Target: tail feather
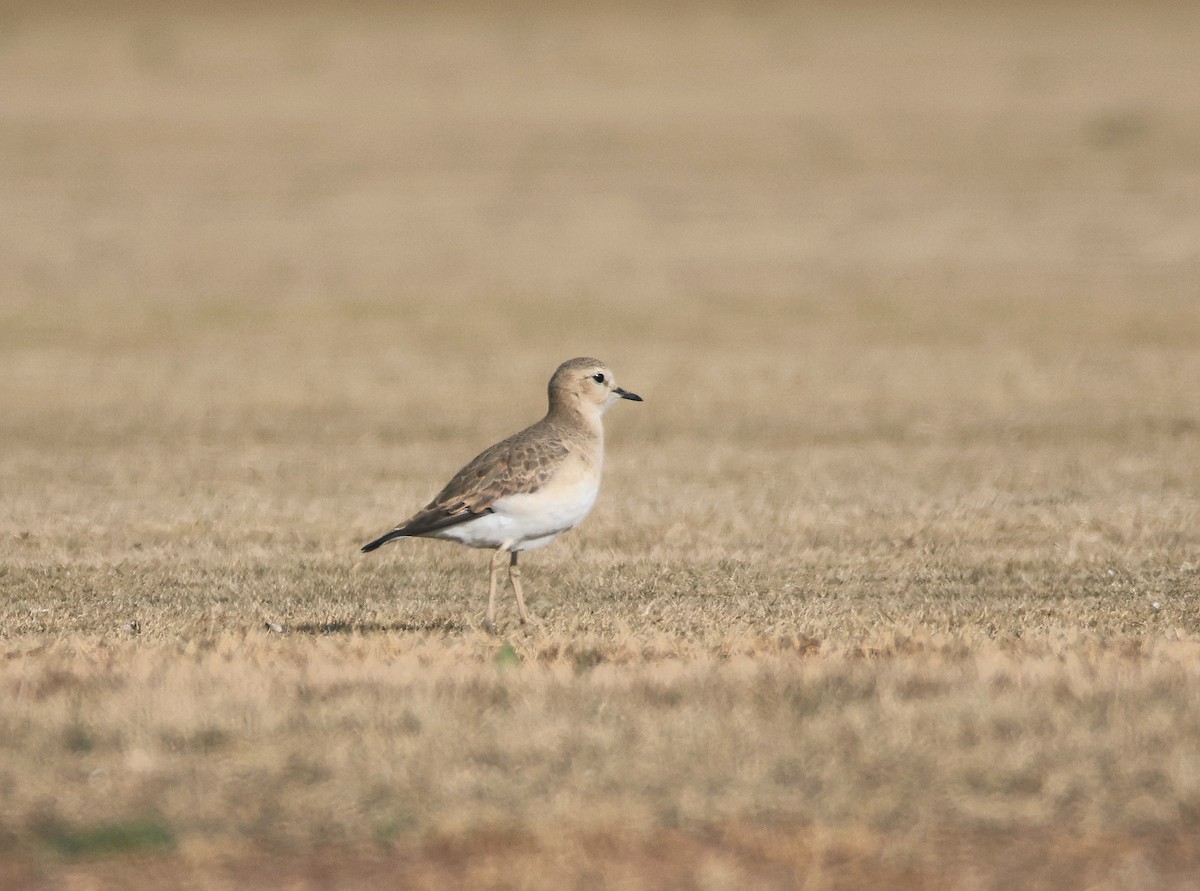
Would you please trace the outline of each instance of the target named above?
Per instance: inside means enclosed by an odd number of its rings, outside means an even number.
[[[407,533],[395,529],[361,547],[361,551],[365,553],[375,550],[384,544],[392,540],[399,538],[407,537]]]

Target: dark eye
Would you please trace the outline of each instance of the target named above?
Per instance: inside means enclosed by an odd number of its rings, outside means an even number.
[[[606,380],[604,373],[598,372],[591,376],[594,381],[600,384],[604,384]]]

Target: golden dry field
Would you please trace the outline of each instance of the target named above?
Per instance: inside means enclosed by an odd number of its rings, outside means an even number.
[[[0,12],[0,889],[662,888],[1185,890],[1200,877],[1200,24],[1192,3],[523,4],[6,4]],[[482,632],[488,553],[415,540],[363,556],[357,548],[421,505],[474,453],[543,413],[546,379],[561,360],[596,354],[647,401],[610,411],[606,481],[595,512],[578,530],[521,561],[534,627],[520,627],[506,591],[495,638]]]

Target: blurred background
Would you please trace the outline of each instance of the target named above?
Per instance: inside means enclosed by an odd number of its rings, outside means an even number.
[[[1200,24],[1191,3],[927,3],[387,4],[12,3],[0,15],[0,322],[42,338],[73,325],[62,316],[83,315],[98,340],[151,325],[191,326],[229,315],[278,321],[280,315],[371,315],[400,339],[465,353],[521,344],[622,346],[724,334],[723,317],[757,314],[746,335],[770,335],[828,326],[866,304],[877,324],[901,336],[955,326],[948,310],[981,338],[1052,324],[1060,334],[1085,336],[1091,322],[1079,309],[1137,305],[1138,326],[1153,328],[1163,302],[1194,296],[1200,186]]]
[[[995,436],[1041,426],[1121,435],[1135,405],[1141,426],[1193,431],[1200,331],[1200,18],[1190,2],[1088,3],[412,3],[8,3],[0,11],[0,428],[26,447],[23,466],[47,472],[44,449],[160,440],[228,443],[274,436],[332,448],[374,434],[388,441],[417,434],[453,445],[455,459],[541,412],[548,373],[570,355],[599,355],[653,407],[625,426],[647,439],[799,444],[849,437]],[[413,486],[423,489],[458,464],[449,457]]]

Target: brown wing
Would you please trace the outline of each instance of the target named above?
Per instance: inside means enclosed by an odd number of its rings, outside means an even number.
[[[492,506],[497,500],[514,494],[535,492],[545,484],[568,453],[567,445],[560,443],[551,443],[535,434],[536,425],[487,449],[462,468],[426,507],[393,530],[399,536],[419,536],[462,523],[492,511]]]

